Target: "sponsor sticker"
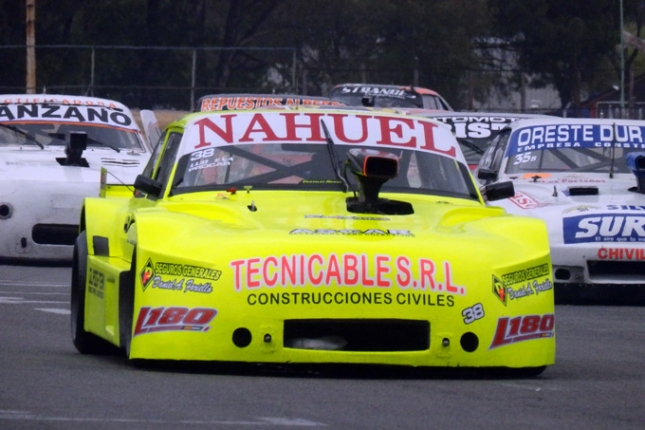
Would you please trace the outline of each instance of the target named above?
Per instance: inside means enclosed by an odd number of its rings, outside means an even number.
[[[493,275],[493,294],[506,306],[509,300],[513,300],[531,296],[553,289],[553,284],[551,280],[547,278],[542,282],[538,282],[537,278],[541,278],[550,275],[550,266],[546,263],[541,265],[519,270],[502,275],[501,279]]]
[[[133,335],[136,336],[148,333],[175,331],[206,332],[210,329],[209,325],[217,314],[217,310],[212,308],[161,307],[154,308],[148,307],[143,307],[139,310]]]
[[[337,144],[346,145],[364,145],[376,147],[407,148],[425,151],[452,158],[462,158],[461,152],[457,149],[458,143],[449,130],[431,121],[417,118],[367,114],[292,112],[256,112],[250,111],[246,113],[216,114],[196,120],[186,129],[185,140],[197,144],[185,146],[183,154],[191,153],[197,150],[234,144],[274,143],[318,143],[323,144],[327,141],[321,123],[323,121]]]
[[[391,288],[396,285],[400,289],[424,290],[455,295],[466,295],[466,288],[454,282],[451,264],[446,261],[438,264],[433,260],[424,258],[412,259],[406,256],[372,255],[347,253],[341,254],[332,253],[327,255],[321,254],[305,254],[257,257],[230,261],[230,265],[234,273],[234,287],[236,291],[255,290],[265,288],[310,286],[317,287],[327,286],[374,288]]]
[[[645,126],[637,125],[597,124],[555,124],[551,125],[529,126],[518,130],[512,134],[506,156],[538,150],[569,148],[608,148],[645,149]]]
[[[597,255],[600,260],[628,260],[645,261],[645,248],[607,248],[603,247],[598,250]]]
[[[532,209],[540,207],[548,206],[548,203],[542,203],[530,195],[521,192],[517,192],[513,197],[509,198],[509,201],[513,203],[517,206],[522,209]]]
[[[645,215],[631,214],[618,215],[609,213],[599,214],[587,215],[568,217],[563,218],[563,239],[565,244],[587,243],[610,242],[645,243]]]
[[[494,295],[506,306],[508,301],[504,284],[500,279],[493,275],[492,278],[492,290]]]
[[[94,268],[90,267],[88,275],[88,292],[100,298],[104,298],[104,294],[105,274],[99,271]]]
[[[132,117],[121,111],[99,106],[66,105],[56,104],[10,104],[4,105],[0,104],[0,121],[35,121],[62,122],[91,123],[108,125],[129,128],[136,128]]]
[[[502,317],[498,319],[497,327],[491,344],[489,349],[491,349],[519,342],[537,339],[550,338],[555,337],[555,319],[554,314],[545,314],[543,315],[529,315],[513,317]]]
[[[447,294],[432,294],[409,292],[410,293],[375,292],[340,291],[332,292],[328,291],[320,292],[280,292],[252,293],[246,296],[247,304],[253,306],[308,305],[306,306],[329,305],[391,305],[437,307],[454,307],[454,296]]]
[[[205,293],[211,293],[213,288],[210,282],[200,283],[193,278],[206,279],[213,281],[218,281],[222,273],[220,270],[191,265],[172,263],[158,262],[154,264],[150,258],[140,273],[140,277],[144,292],[149,287],[157,289],[162,289],[174,291]],[[165,278],[161,275],[170,275],[176,277],[173,279]]]

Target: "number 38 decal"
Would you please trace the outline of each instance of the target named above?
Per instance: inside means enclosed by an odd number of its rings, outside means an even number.
[[[483,306],[480,302],[471,307],[467,308],[462,311],[462,315],[464,318],[464,323],[469,324],[484,317],[485,316]]]
[[[544,315],[532,315],[520,316],[512,318],[507,317],[499,318],[495,334],[490,349],[517,342],[535,339],[554,337],[555,318],[553,314],[546,314]]]

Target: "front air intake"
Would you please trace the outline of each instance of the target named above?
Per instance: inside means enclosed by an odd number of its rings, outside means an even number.
[[[354,320],[321,319],[317,320],[286,320],[284,324],[284,346],[288,348],[322,350],[333,350],[370,352],[419,351],[428,350],[430,346],[430,326],[428,321],[389,319],[362,319]]]
[[[642,281],[645,273],[645,261],[595,261],[589,260],[588,265],[589,275],[592,280],[596,278],[610,277],[619,279],[625,281]]]
[[[32,238],[33,242],[42,245],[66,245],[73,246],[79,233],[79,225],[53,224],[36,224],[32,229]]]

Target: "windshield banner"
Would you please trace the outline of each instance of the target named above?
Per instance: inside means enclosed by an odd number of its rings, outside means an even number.
[[[17,122],[21,123],[46,121],[48,123],[73,123],[96,124],[127,128],[130,129],[138,129],[137,124],[129,114],[119,109],[115,109],[105,106],[94,106],[42,103],[44,104],[30,103],[24,104],[0,104],[0,122]]]
[[[533,126],[522,128],[513,132],[510,138],[506,156],[512,156],[519,153],[552,149],[571,148],[620,148],[645,150],[645,126],[638,125],[612,124],[555,124],[549,125]]]
[[[184,139],[186,143],[182,150],[182,155],[201,149],[238,144],[263,144],[300,143],[305,144],[318,143],[323,144],[327,142],[321,122],[327,127],[335,144],[343,145],[359,145],[408,149],[431,152],[465,162],[456,140],[448,128],[430,121],[397,116],[348,114],[344,113],[278,112],[255,112],[243,113],[239,112],[232,114],[216,114],[200,117],[187,127]]]

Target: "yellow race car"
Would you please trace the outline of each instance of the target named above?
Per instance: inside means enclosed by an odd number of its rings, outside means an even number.
[[[170,125],[162,135],[149,163],[132,187],[103,185],[100,197],[84,199],[73,263],[71,318],[73,344],[82,353],[102,353],[107,345],[120,347],[130,360],[187,360],[268,363],[341,363],[441,367],[512,368],[534,376],[555,362],[555,327],[552,273],[546,227],[542,220],[509,215],[499,207],[486,207],[485,202],[514,195],[510,181],[478,189],[450,128],[430,119],[368,110],[299,108],[193,113]]]

